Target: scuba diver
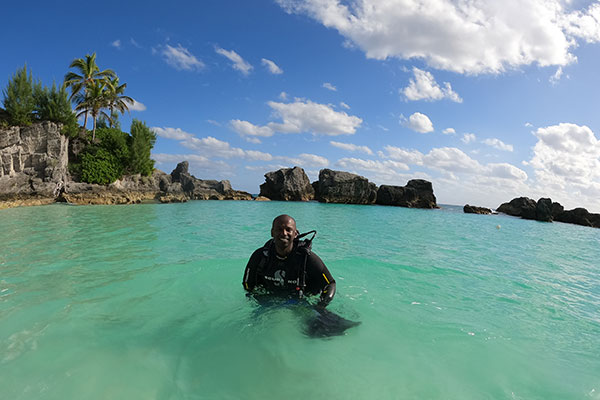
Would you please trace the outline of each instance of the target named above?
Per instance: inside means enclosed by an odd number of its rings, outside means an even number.
[[[311,251],[312,241],[316,235],[316,231],[311,231],[300,235],[296,227],[296,222],[291,216],[283,214],[273,220],[271,231],[271,239],[262,247],[254,251],[250,258],[245,270],[242,284],[248,296],[254,298],[260,305],[269,305],[278,304],[272,299],[287,300],[286,304],[297,304],[313,309],[307,322],[307,334],[312,337],[326,337],[336,335],[342,335],[346,329],[360,324],[360,322],[350,321],[336,314],[325,309],[334,297],[336,290],[336,283],[333,277],[321,259]],[[319,295],[319,302],[313,306],[306,301],[306,297]],[[310,239],[299,240],[311,234]]]
[[[272,239],[252,254],[244,272],[243,286],[249,293],[258,294],[268,294],[280,297],[294,299],[301,299],[308,295],[320,295],[318,307],[325,308],[334,297],[336,288],[335,280],[321,259],[311,251],[311,245],[316,231],[312,231],[302,235],[297,231],[295,219],[288,215],[280,215],[273,220],[271,232]],[[312,233],[311,239],[300,241],[300,238]]]

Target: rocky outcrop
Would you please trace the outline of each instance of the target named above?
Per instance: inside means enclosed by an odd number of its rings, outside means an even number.
[[[464,213],[480,214],[484,215],[493,213],[492,212],[492,210],[488,208],[482,207],[472,206],[468,204],[466,204],[463,208]]]
[[[316,199],[321,202],[328,203],[359,204],[371,204],[375,203],[377,196],[377,188],[375,184],[368,181],[368,179],[358,175],[346,172],[327,169],[322,169],[319,174],[319,179],[314,185]]]
[[[420,179],[415,179],[408,182],[406,186],[401,186],[381,185],[377,191],[376,203],[382,205],[387,205],[414,208],[421,208],[430,209],[437,208],[436,198],[433,192],[433,188],[431,182]]]
[[[600,214],[589,213],[585,208],[578,208],[565,211],[563,206],[556,202],[552,202],[551,198],[541,198],[536,202],[528,197],[520,197],[512,200],[508,203],[504,203],[496,210],[513,216],[519,216],[525,219],[530,219],[547,222],[555,221],[593,227],[600,228]]]
[[[265,197],[272,200],[291,201],[306,201],[313,200],[315,192],[305,172],[302,168],[296,166],[292,168],[285,168],[270,172],[265,174],[265,183],[260,185],[260,192],[259,196]]]
[[[5,129],[0,129],[0,201],[22,201],[28,199],[53,199],[58,196],[67,179],[68,149],[68,139],[60,133],[60,125],[50,122],[43,122],[24,127],[12,127]]]

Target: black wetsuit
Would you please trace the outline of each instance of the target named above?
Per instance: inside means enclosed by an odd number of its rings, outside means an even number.
[[[246,290],[251,293],[265,293],[284,297],[297,298],[300,292],[304,295],[314,295],[321,294],[320,306],[326,306],[332,299],[335,293],[335,281],[331,274],[320,258],[309,250],[304,249],[296,243],[291,253],[285,258],[280,258],[276,253],[274,246],[270,240],[265,246],[258,249],[252,254],[244,272],[243,285]],[[304,263],[306,259],[306,273],[303,278]]]

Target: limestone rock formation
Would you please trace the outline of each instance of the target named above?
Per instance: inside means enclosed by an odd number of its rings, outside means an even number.
[[[406,186],[400,186],[382,185],[378,188],[376,203],[382,205],[388,205],[415,208],[424,208],[428,209],[437,208],[436,200],[431,182],[420,179],[415,179],[408,182]]]
[[[265,183],[260,185],[260,196],[268,198],[272,200],[293,201],[308,201],[314,199],[314,190],[305,172],[302,168],[296,166],[292,168],[285,168],[269,172],[265,174]]]
[[[524,197],[516,198],[507,203],[502,204],[496,211],[515,216],[519,216],[525,219],[534,219],[540,221],[550,222],[555,221],[569,223],[586,226],[600,228],[600,214],[589,213],[585,208],[577,208],[565,211],[563,206],[556,202],[552,202],[550,198],[542,198],[535,202],[534,200]]]
[[[375,203],[377,196],[377,188],[375,184],[368,181],[368,179],[358,175],[346,172],[327,169],[322,169],[319,174],[319,180],[314,185],[316,188],[316,199],[321,202],[328,203],[359,204],[371,204]]]
[[[464,213],[482,214],[486,215],[487,214],[491,214],[492,210],[488,208],[482,207],[472,206],[468,204],[466,204],[463,208]]]
[[[68,139],[60,133],[60,125],[50,122],[43,122],[24,127],[12,127],[5,129],[0,129],[0,200],[6,201],[29,198],[38,199],[53,199],[58,196],[67,178],[68,150]]]
[[[177,165],[170,175],[170,180],[167,178],[162,179],[162,184],[161,188],[168,193],[177,193],[181,191],[190,199],[195,200],[252,200],[251,194],[241,191],[233,190],[229,181],[227,180],[218,181],[214,180],[203,180],[196,178],[188,172],[189,164],[186,160]]]

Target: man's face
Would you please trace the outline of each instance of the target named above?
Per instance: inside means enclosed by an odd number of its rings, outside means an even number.
[[[297,235],[296,225],[293,219],[287,218],[282,218],[274,221],[271,232],[271,235],[278,250],[290,250],[293,246],[293,242]]]

